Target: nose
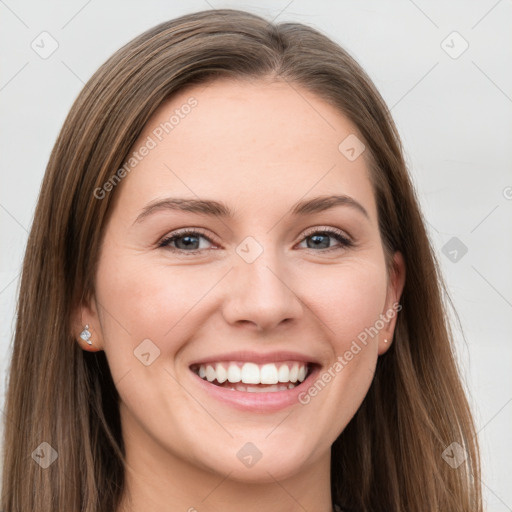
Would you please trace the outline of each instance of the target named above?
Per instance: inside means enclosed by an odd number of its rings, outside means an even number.
[[[245,325],[256,331],[267,331],[275,328],[282,324],[289,323],[300,318],[303,312],[303,306],[294,285],[290,272],[285,271],[283,263],[277,255],[271,256],[265,251],[254,262],[248,263],[241,259],[236,262],[235,266],[230,274],[223,307],[223,315],[226,321],[232,325]]]

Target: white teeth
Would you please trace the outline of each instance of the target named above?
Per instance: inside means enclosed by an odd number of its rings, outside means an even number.
[[[206,369],[206,377],[209,382],[212,382],[216,377],[216,373],[214,369],[211,365],[208,365]]]
[[[287,365],[283,365],[279,368],[278,375],[278,381],[281,382],[289,382],[289,369]]]
[[[295,363],[292,367],[289,374],[289,381],[292,382],[296,382],[298,378],[298,372],[299,368],[297,363]]]
[[[292,384],[286,385],[280,384],[282,385],[274,385],[268,386],[264,388],[261,388],[257,386],[245,385],[239,383],[229,387],[233,391],[253,392],[256,393],[269,392],[284,391],[292,388],[295,386]]]
[[[307,374],[307,364],[300,362],[278,363],[268,363],[261,365],[250,362],[243,363],[233,362],[221,362],[215,363],[200,365],[196,371],[200,377],[212,383],[215,379],[220,385],[227,382],[235,384],[239,383],[256,385],[261,384],[269,386],[265,388],[254,388],[258,390],[271,390],[270,386],[277,385],[281,383],[289,384],[288,388],[295,387],[295,383],[304,381]]]
[[[221,383],[225,382],[227,380],[228,376],[227,372],[224,366],[220,363],[219,363],[217,364],[216,365],[216,377],[218,382]]]
[[[283,391],[288,389],[287,386],[281,385],[273,385],[265,388],[261,388],[253,386],[247,386],[246,389],[247,392],[253,392],[257,393],[266,392],[270,392]]]
[[[230,364],[228,367],[228,371],[227,373],[229,382],[234,383],[240,382],[241,378],[241,369],[235,364]],[[200,369],[202,366],[201,364]]]
[[[278,371],[275,364],[266,364],[262,366],[260,373],[260,384],[277,384],[278,380]]]
[[[260,371],[258,365],[253,363],[245,363],[242,368],[241,373],[241,381],[246,384],[260,384]]]

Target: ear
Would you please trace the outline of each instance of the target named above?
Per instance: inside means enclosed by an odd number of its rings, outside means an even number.
[[[82,349],[91,352],[95,352],[103,350],[103,343],[101,326],[98,313],[98,308],[93,296],[89,299],[84,299],[73,309],[72,318],[72,335]],[[86,340],[82,339],[80,335],[87,325],[88,326],[87,331],[91,333],[90,340],[91,344],[88,344]]]
[[[389,348],[392,342],[398,314],[401,309],[399,302],[405,282],[406,269],[404,260],[402,254],[397,251],[393,257],[392,268],[388,280],[388,286],[385,304],[381,316],[384,326],[379,332],[378,353],[380,355],[384,354]]]

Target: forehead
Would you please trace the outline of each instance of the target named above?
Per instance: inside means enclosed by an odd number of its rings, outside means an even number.
[[[295,203],[304,196],[341,193],[350,195],[365,203],[370,213],[374,212],[373,195],[364,154],[352,161],[340,150],[340,142],[357,135],[357,129],[341,112],[314,94],[297,85],[281,81],[223,80],[186,88],[162,104],[147,123],[141,135],[130,151],[130,156],[145,146],[151,148],[136,163],[133,170],[123,184],[123,195],[136,196],[149,200],[171,194],[183,197],[214,197],[233,205],[234,209],[246,207],[267,208],[270,202]]]

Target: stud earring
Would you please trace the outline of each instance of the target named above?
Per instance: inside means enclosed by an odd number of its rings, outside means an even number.
[[[80,338],[87,342],[90,345],[92,345],[92,341],[90,341],[91,335],[90,331],[87,329],[89,328],[88,323],[80,334]]]

